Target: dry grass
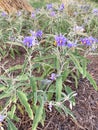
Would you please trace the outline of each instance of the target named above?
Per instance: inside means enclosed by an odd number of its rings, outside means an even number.
[[[27,0],[0,0],[0,9],[7,12],[8,13],[13,13],[18,11],[19,10],[25,10],[29,12],[33,12],[33,8],[32,7],[28,2]]]

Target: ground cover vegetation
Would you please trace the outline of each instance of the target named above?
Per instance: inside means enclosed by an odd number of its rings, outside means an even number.
[[[8,14],[5,12],[0,11],[0,121],[1,123],[0,128],[10,130],[19,130],[19,122],[21,122],[21,118],[19,116],[19,112],[22,116],[26,115],[27,119],[32,123],[27,127],[31,130],[36,130],[39,124],[44,127],[44,122],[47,117],[46,113],[48,110],[51,114],[54,109],[61,114],[72,117],[75,121],[76,119],[71,109],[76,105],[75,97],[77,96],[77,91],[81,79],[82,80],[87,79],[95,90],[98,91],[98,87],[97,84],[87,69],[87,65],[91,61],[87,59],[87,55],[97,55],[98,49],[98,8],[97,4],[85,1],[75,1],[71,0],[68,4],[56,2],[52,3],[47,3],[39,4],[39,2],[30,3],[35,6],[35,11],[31,13],[31,14],[25,11],[19,11],[15,14]],[[72,88],[74,85],[74,91]]]

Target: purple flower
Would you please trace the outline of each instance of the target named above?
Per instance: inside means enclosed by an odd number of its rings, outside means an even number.
[[[73,12],[73,15],[76,16],[78,15],[78,12]]]
[[[37,32],[30,30],[31,35],[34,37],[38,38],[42,38],[43,33],[42,30],[38,30]]]
[[[2,115],[0,115],[0,122],[4,122],[2,121],[4,120],[6,116]]]
[[[80,32],[84,32],[84,28],[81,26],[75,26],[73,29],[73,31],[77,32],[76,33]]]
[[[22,14],[21,10],[20,12],[19,10],[17,13],[17,16],[21,16]]]
[[[52,81],[56,80],[57,75],[54,73],[52,73],[50,77],[50,78]]]
[[[37,41],[35,36],[28,36],[23,39],[23,44],[28,47],[31,47],[35,45],[38,45],[38,41]]]
[[[31,30],[30,31],[30,32],[32,36],[36,37],[36,32]]]
[[[97,42],[97,39],[92,37],[91,35],[90,37],[81,39],[81,41],[84,45],[91,46],[92,44]]]
[[[38,38],[42,38],[43,33],[42,30],[38,30],[36,33],[36,37]]]
[[[64,10],[64,4],[61,4],[59,10],[62,11]]]
[[[55,10],[54,12],[53,10],[50,14],[51,17],[52,15],[52,17],[56,16]]]
[[[31,15],[31,18],[35,18],[36,17],[36,13],[33,12]]]
[[[52,4],[47,4],[46,6],[47,10],[53,9],[52,8]]]
[[[98,16],[98,9],[96,8],[95,7],[92,11],[93,14],[97,16]]]
[[[67,47],[71,48],[72,47],[76,47],[76,43],[70,42],[72,41],[67,41]]]
[[[66,38],[61,34],[56,36],[55,37],[55,41],[57,46],[65,46],[66,42],[67,42],[67,38]]]
[[[1,15],[1,16],[6,17],[7,15],[7,13],[6,12],[2,12]]]

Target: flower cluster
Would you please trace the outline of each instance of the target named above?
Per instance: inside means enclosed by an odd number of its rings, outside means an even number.
[[[56,10],[60,11],[60,12],[64,10],[64,4],[63,3],[56,9],[54,8],[52,3],[46,5],[46,9],[50,12],[50,16],[53,17],[57,16],[56,15]]]
[[[40,38],[42,38],[43,32],[40,30],[39,30],[36,32],[35,32],[31,30],[30,32],[32,36],[28,36],[24,37],[23,42],[24,45],[28,47],[32,47],[33,46],[38,45],[38,40]],[[37,38],[38,38],[38,39],[37,39]]]
[[[58,46],[66,46],[69,47],[67,48],[76,47],[76,43],[74,43],[69,40],[64,36],[61,34],[56,36],[55,37],[55,45]]]
[[[97,39],[92,37],[91,35],[90,37],[86,38],[88,37],[84,38],[81,39],[82,44],[89,46],[90,46],[98,41],[97,40]]]
[[[57,46],[65,46],[67,41],[67,37],[66,39],[62,34],[55,36],[55,41]]]
[[[37,42],[36,37],[32,36],[28,36],[23,39],[23,44],[28,47],[31,47],[39,43]]]

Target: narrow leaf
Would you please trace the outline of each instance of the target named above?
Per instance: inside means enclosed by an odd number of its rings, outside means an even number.
[[[13,105],[11,109],[12,110],[8,112],[10,112],[10,118],[13,119],[16,108],[16,105]]]
[[[83,74],[83,70],[82,67],[81,67],[79,62],[77,58],[72,54],[69,55],[74,64],[80,72],[82,74]]]
[[[83,59],[82,62],[83,74],[83,78],[87,77],[86,76],[87,68],[87,63],[86,59]]]
[[[26,94],[21,91],[17,91],[17,94],[21,103],[25,108],[30,118],[33,119],[33,113],[29,103],[28,103],[27,99]]]
[[[72,93],[74,91],[70,88],[72,87],[66,86],[65,87],[65,91],[66,91],[68,95]],[[75,98],[73,96],[70,100],[75,104]]]
[[[68,69],[64,70],[64,72],[62,74],[62,80],[65,81],[66,81],[67,78],[71,71]]]
[[[93,85],[94,89],[97,91],[98,91],[98,87],[95,81],[89,73],[87,71],[86,76],[88,80],[89,80],[91,85]]]
[[[9,119],[7,119],[8,125],[8,130],[18,130],[11,120]]]
[[[30,85],[32,89],[33,99],[33,100],[35,106],[37,102],[37,86],[36,82],[35,77],[30,77]]]
[[[40,121],[41,121],[44,107],[43,100],[42,102],[39,107],[38,107],[36,111],[35,116],[32,127],[32,130],[37,130],[37,126]]]
[[[60,101],[61,97],[62,89],[62,77],[58,77],[56,81],[56,100],[59,101]]]

